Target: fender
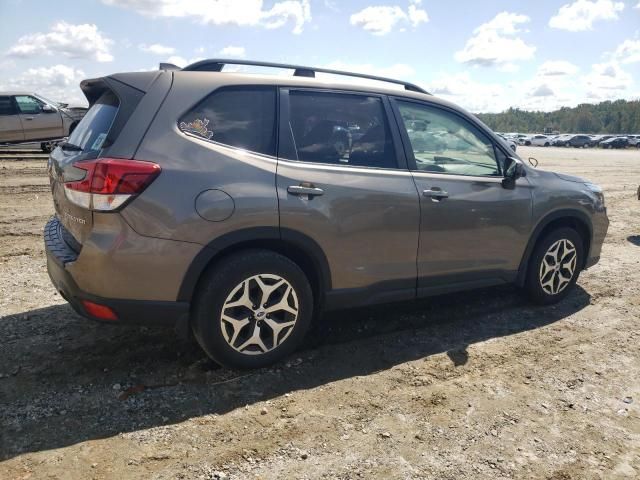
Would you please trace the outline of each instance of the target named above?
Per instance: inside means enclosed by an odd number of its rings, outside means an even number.
[[[525,281],[529,259],[542,233],[547,226],[556,220],[569,218],[574,219],[579,221],[587,227],[589,236],[591,241],[593,237],[593,228],[591,220],[587,214],[579,210],[573,209],[562,209],[551,212],[541,219],[536,226],[531,234],[519,266],[518,273],[515,283],[520,286],[523,286]],[[588,252],[585,252],[585,257],[588,257]]]
[[[287,250],[295,249],[303,253],[311,262],[320,284],[322,294],[331,289],[331,276],[328,262],[322,249],[315,241],[306,235],[294,230],[275,227],[254,227],[232,232],[221,236],[211,241],[195,256],[185,274],[178,294],[177,301],[190,302],[194,293],[197,284],[202,274],[211,262],[227,251],[231,251],[237,247],[258,248],[262,247],[276,249],[287,255]]]

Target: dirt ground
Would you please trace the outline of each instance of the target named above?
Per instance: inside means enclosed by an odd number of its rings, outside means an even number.
[[[179,340],[173,330],[115,327],[92,323],[77,316],[51,287],[46,271],[41,230],[53,211],[43,159],[0,160],[0,479],[89,478],[183,479],[248,478],[281,479],[420,479],[533,478],[558,480],[640,478],[640,203],[635,195],[640,179],[640,151],[611,151],[521,147],[522,157],[535,156],[542,167],[585,177],[604,186],[611,224],[600,264],[581,274],[578,288],[560,305],[543,308],[529,306],[515,288],[503,287],[439,297],[413,303],[328,314],[322,339],[309,344],[283,364],[261,371],[239,372],[216,367],[192,344]]]

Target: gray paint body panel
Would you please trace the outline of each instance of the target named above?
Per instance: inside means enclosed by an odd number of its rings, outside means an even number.
[[[589,258],[597,258],[608,224],[605,210],[599,207],[584,185],[524,166],[527,176],[518,180],[515,190],[503,189],[499,179],[453,176],[397,170],[321,165],[279,159],[222,145],[180,132],[177,124],[182,115],[218,87],[226,85],[264,85],[353,91],[416,99],[457,111],[503,147],[503,142],[483,124],[453,104],[427,95],[399,90],[324,83],[312,79],[218,73],[176,71],[152,75],[112,76],[148,90],[107,154],[156,162],[163,170],[153,183],[119,213],[93,214],[93,224],[82,236],[82,249],[77,260],[66,267],[82,290],[97,297],[164,301],[191,300],[181,296],[185,282],[195,285],[198,278],[187,278],[191,271],[200,274],[217,249],[217,240],[224,239],[224,247],[258,238],[274,242],[306,240],[324,257],[317,265],[326,265],[329,278],[323,282],[335,293],[351,298],[340,305],[412,298],[418,294],[446,290],[443,281],[469,287],[513,280],[534,236],[555,212],[571,212],[588,220],[592,234]],[[307,181],[324,190],[323,196],[308,198],[289,194],[287,188]],[[449,198],[436,204],[423,196],[421,191],[436,185],[449,192]],[[232,199],[233,213],[227,216],[231,203],[217,194],[200,205],[197,197],[207,191],[222,191]],[[401,151],[396,121],[389,119],[397,150]],[[206,263],[199,268],[192,268],[197,261]],[[350,292],[360,292],[356,302]],[[71,212],[80,219],[83,212]]]

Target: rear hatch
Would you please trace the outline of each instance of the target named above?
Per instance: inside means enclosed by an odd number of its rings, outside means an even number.
[[[110,178],[105,178],[113,173],[114,169],[123,172],[123,162],[140,163],[130,160],[141,139],[123,134],[125,142],[131,144],[122,149],[116,145],[128,121],[145,95],[146,87],[150,87],[159,73],[154,71],[140,74],[126,74],[82,81],[81,87],[90,104],[90,108],[68,139],[57,147],[50,155],[48,168],[55,211],[67,234],[72,235],[71,247],[79,248],[93,229],[94,211],[116,211],[132,195],[97,195],[90,193],[96,191],[96,178],[103,172],[99,184],[106,194]],[[138,173],[124,172],[132,182],[141,181]],[[159,166],[157,172],[150,168],[151,180],[159,172]],[[97,201],[110,202],[108,206],[95,205]],[[123,83],[122,77],[134,84]],[[111,168],[111,172],[107,172],[106,168]]]

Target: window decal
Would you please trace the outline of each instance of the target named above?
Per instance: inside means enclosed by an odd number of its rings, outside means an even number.
[[[209,119],[205,118],[201,119],[196,119],[188,123],[184,122],[180,122],[179,126],[181,130],[199,136],[208,140],[212,138],[213,134],[213,131],[208,129]]]

